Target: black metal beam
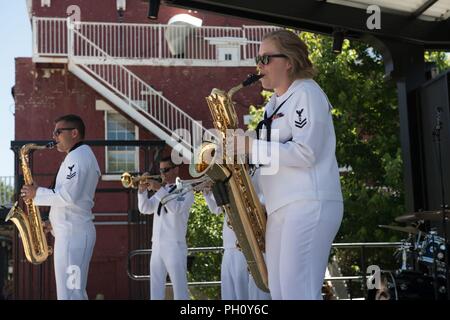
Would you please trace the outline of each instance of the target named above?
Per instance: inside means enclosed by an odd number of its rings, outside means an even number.
[[[163,147],[165,144],[165,142],[161,140],[85,140],[84,143],[91,146],[130,146],[151,147]],[[11,142],[11,149],[13,150],[17,149],[26,144],[30,143],[34,143],[40,145],[44,145],[53,140],[16,140]]]
[[[253,0],[165,0],[166,5],[210,11],[220,14],[229,15],[256,20],[266,23],[297,28],[303,30],[331,35],[334,28],[345,29],[348,37],[360,37],[367,33],[380,38],[385,38],[422,45],[428,48],[450,49],[450,18],[443,21],[426,21],[418,19],[412,19],[410,15],[402,15],[389,12],[381,12],[381,29],[368,30],[366,23],[369,16],[364,9],[346,6],[315,0],[283,0],[281,5],[279,1]]]
[[[435,4],[435,3],[440,0],[427,0],[426,2],[415,11],[411,14],[411,18],[415,18],[414,19],[418,17],[430,7]]]

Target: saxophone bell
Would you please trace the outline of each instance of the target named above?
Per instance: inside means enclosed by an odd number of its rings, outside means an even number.
[[[222,151],[219,145],[211,142],[205,142],[193,153],[193,158],[189,167],[189,173],[192,177],[197,178],[204,175],[213,165],[221,160],[222,156]]]

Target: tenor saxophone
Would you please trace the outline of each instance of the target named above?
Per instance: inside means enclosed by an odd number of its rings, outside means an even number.
[[[24,200],[27,214],[18,206],[18,202],[16,202],[9,212],[5,220],[6,221],[11,220],[17,227],[21,237],[26,258],[31,263],[36,264],[40,264],[46,260],[51,252],[51,248],[48,247],[46,238],[40,214],[39,209],[33,202],[33,200]],[[21,166],[24,178],[24,185],[33,185],[33,180],[29,164],[29,156],[30,150],[34,150],[49,149],[53,148],[56,144],[55,142],[51,142],[45,145],[27,144],[21,147],[20,152],[20,156]]]
[[[205,174],[214,181],[213,192],[217,203],[227,215],[229,224],[236,234],[238,245],[247,260],[248,268],[254,279],[257,286],[262,290],[268,292],[268,274],[264,257],[265,245],[266,214],[255,191],[248,172],[248,165],[244,162],[234,159],[230,162],[230,157],[223,152],[225,146],[212,142],[204,142],[196,152],[189,169],[191,176],[199,177]],[[227,129],[238,129],[238,118],[232,100],[233,94],[242,88],[259,80],[263,76],[257,75],[251,75],[247,80],[227,92],[217,89],[213,89],[210,95],[206,98],[216,130],[220,133],[223,143]]]

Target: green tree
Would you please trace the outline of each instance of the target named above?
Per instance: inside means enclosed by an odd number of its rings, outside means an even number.
[[[450,67],[450,54],[442,51],[434,52],[426,51],[425,54],[425,61],[429,62],[433,62],[435,63],[439,73],[443,72],[444,71]]]
[[[216,215],[211,213],[206,204],[206,201],[201,193],[196,193],[194,205],[191,208],[187,234],[187,241],[188,247],[196,248],[201,247],[222,247],[222,233],[223,215]],[[199,253],[191,254],[189,259],[193,263],[188,273],[188,277],[189,281],[220,281],[220,269],[222,257],[222,253],[208,253]],[[190,289],[194,299],[220,299],[220,286],[212,287],[195,287]]]
[[[13,198],[13,187],[9,185],[4,183],[5,182],[0,181],[0,205],[4,205],[9,204],[12,202]]]

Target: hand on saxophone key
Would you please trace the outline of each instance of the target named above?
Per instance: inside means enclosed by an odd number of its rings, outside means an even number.
[[[21,194],[22,198],[26,201],[31,200],[35,197],[38,186],[35,184],[31,185],[24,185],[21,190]]]

